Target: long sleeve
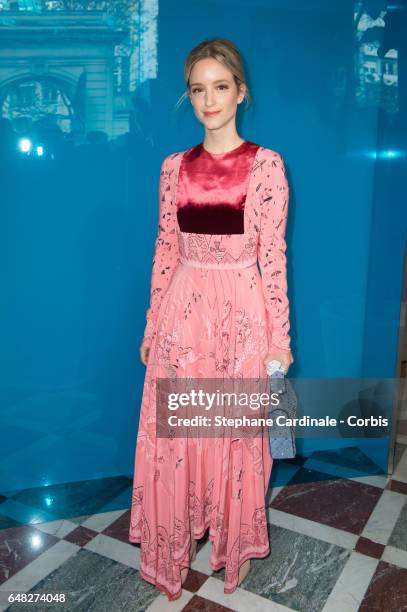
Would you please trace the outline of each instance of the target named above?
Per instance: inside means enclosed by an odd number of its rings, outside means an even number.
[[[177,219],[176,210],[171,191],[171,176],[174,171],[171,167],[167,156],[161,165],[159,187],[159,211],[158,232],[156,240],[152,266],[150,300],[150,305],[146,314],[146,325],[144,333],[143,342],[146,346],[150,347],[155,334],[155,325],[161,303],[172,278],[173,273],[179,262],[179,248],[176,227]]]
[[[262,286],[268,318],[268,336],[269,354],[273,351],[282,351],[286,352],[290,351],[289,320],[289,302],[287,294],[287,276],[285,232],[287,221],[289,197],[289,188],[283,159],[278,153],[270,150],[270,156],[266,160],[263,166],[263,195],[261,199],[261,216],[258,249],[258,257],[262,279]]]

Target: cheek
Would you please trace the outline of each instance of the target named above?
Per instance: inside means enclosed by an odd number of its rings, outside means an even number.
[[[200,111],[199,110],[199,105],[196,100],[194,101],[192,101],[191,104],[193,110],[196,115],[198,115]]]
[[[198,99],[200,98],[196,98],[192,100],[192,106],[195,113],[198,114],[202,112],[201,109],[203,105],[203,100]]]
[[[230,111],[236,110],[235,109],[237,105],[237,99],[235,95],[231,94],[232,95],[227,96],[224,101],[224,106]]]

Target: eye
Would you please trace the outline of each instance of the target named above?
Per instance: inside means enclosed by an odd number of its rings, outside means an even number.
[[[198,93],[202,91],[202,88],[198,87],[194,87],[191,91],[192,91],[192,94],[194,94]],[[228,89],[228,86],[225,84],[221,84],[216,87],[219,89]]]

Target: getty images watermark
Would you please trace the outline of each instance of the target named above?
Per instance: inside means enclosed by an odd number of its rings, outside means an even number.
[[[157,437],[186,437],[263,436],[267,427],[295,427],[297,437],[382,437],[389,436],[394,392],[396,379],[289,379],[291,392],[296,398],[296,418],[290,418],[287,409],[287,397],[270,391],[270,378],[244,379],[227,379],[157,378],[156,385],[157,424],[156,429]]]

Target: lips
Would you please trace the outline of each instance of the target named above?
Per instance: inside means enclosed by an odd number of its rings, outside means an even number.
[[[213,116],[217,115],[220,111],[215,111],[217,112],[204,112],[204,115],[207,116]]]

